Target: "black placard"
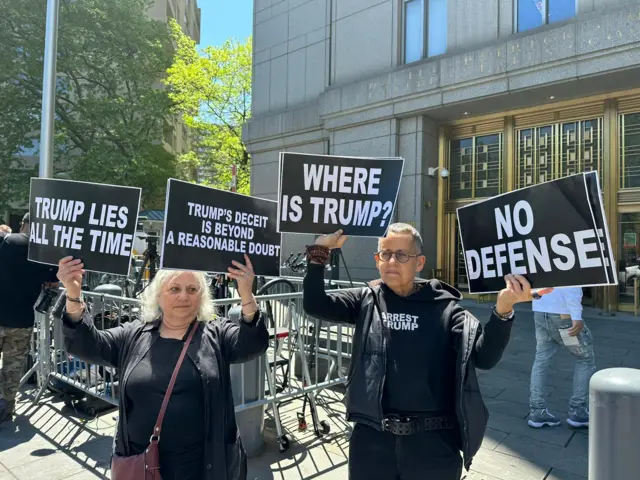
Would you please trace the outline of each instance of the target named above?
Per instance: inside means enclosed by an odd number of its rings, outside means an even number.
[[[248,196],[173,179],[168,180],[161,268],[219,273],[226,273],[233,259],[245,264],[243,253],[248,254],[257,275],[272,276],[279,276],[281,237],[276,228],[277,202]]]
[[[589,173],[590,177],[580,174],[507,193],[457,209],[460,237],[462,244],[470,293],[494,293],[504,288],[504,274],[515,273],[525,275],[533,287],[585,287],[617,284],[617,277],[613,275],[610,242],[596,173]],[[602,230],[602,236],[598,235],[598,230]]]
[[[122,275],[128,275],[140,204],[141,188],[108,185],[67,180],[32,178],[30,188],[30,227],[29,260],[50,265],[57,265],[60,259],[69,256],[82,259],[85,270]]]
[[[604,203],[602,191],[599,182],[598,173],[594,171],[585,173],[585,177],[590,204],[594,216],[594,220],[601,243],[601,247],[603,251],[604,261],[607,268],[607,272],[608,278],[617,280],[617,276],[609,232],[604,209]]]
[[[328,234],[342,228],[347,235],[357,237],[382,237],[391,221],[397,198],[405,159],[399,158],[370,158],[299,154],[300,153],[281,153],[280,160],[278,231],[282,233],[315,234]]]

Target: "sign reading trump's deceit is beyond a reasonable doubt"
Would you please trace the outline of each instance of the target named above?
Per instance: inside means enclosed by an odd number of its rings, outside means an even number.
[[[617,281],[613,266],[612,252],[596,173],[579,174],[501,195],[457,209],[461,241],[464,253],[470,293],[494,293],[504,288],[504,275],[511,273],[525,275],[534,288],[550,287],[616,285]]]
[[[32,178],[30,194],[30,227],[29,260],[56,266],[61,258],[68,256],[81,259],[86,270],[123,275],[128,275],[134,237],[136,229],[141,193],[141,189],[137,188],[65,180]]]
[[[225,273],[233,260],[245,263],[244,254],[249,256],[256,274],[268,276],[279,276],[281,235],[276,232],[277,202],[243,195],[177,180],[169,179],[167,189],[164,241],[161,262],[163,268]]]

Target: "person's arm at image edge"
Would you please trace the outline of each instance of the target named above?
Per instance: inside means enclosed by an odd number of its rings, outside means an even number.
[[[131,323],[105,330],[98,330],[95,326],[85,304],[71,300],[80,298],[83,270],[83,265],[80,260],[75,260],[70,257],[66,257],[60,261],[58,272],[58,279],[65,285],[67,298],[62,318],[65,349],[70,353],[77,356],[86,362],[115,367],[119,367],[119,356],[128,328],[132,327]]]

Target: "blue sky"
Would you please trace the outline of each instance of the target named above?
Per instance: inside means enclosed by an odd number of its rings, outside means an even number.
[[[231,36],[241,41],[245,41],[252,33],[253,15],[253,0],[198,0],[198,4],[201,9],[201,37],[200,48],[220,45]]]

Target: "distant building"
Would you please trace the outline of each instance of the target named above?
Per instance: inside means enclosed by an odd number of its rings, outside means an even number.
[[[200,43],[201,21],[201,10],[198,6],[197,0],[155,0],[155,3],[149,11],[149,17],[164,22],[168,22],[170,18],[175,19],[181,27],[184,33],[192,39],[198,44]],[[176,116],[172,122],[165,122],[164,129],[164,145],[167,150],[176,154],[181,154],[190,151],[191,145],[189,128]]]
[[[252,116],[244,130],[244,139],[252,156],[252,194],[276,200],[278,188],[278,155],[280,151],[369,156],[403,156],[407,161],[394,220],[415,222],[425,241],[426,276],[437,276],[467,292],[467,281],[456,222],[455,208],[480,199],[582,171],[598,170],[604,190],[606,210],[621,281],[621,287],[585,289],[596,305],[624,309],[632,308],[633,290],[631,283],[638,271],[640,212],[640,0],[405,0],[299,1],[255,0],[254,26]],[[376,277],[372,256],[376,248],[375,239],[351,239],[344,249],[350,272],[360,280]],[[302,251],[311,238],[303,235],[284,235],[283,253]],[[445,167],[450,173],[445,179],[440,174]]]

